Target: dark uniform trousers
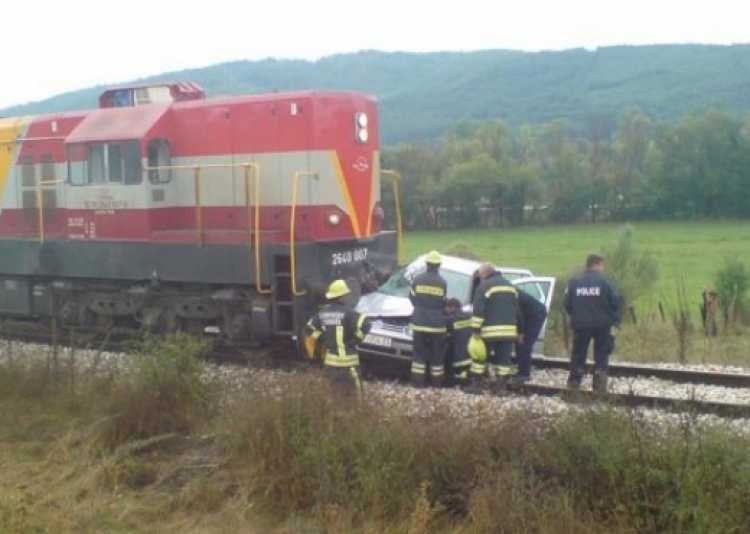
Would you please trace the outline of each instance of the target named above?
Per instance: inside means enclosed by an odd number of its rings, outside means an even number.
[[[540,320],[534,319],[530,319],[526,324],[523,336],[524,340],[523,343],[516,343],[515,348],[518,370],[518,374],[525,377],[529,377],[531,373],[531,362],[534,345],[539,337],[542,328],[547,317]]]
[[[512,339],[485,339],[485,344],[487,348],[488,361],[493,370],[500,376],[506,375],[511,366],[511,360],[514,342]]]
[[[426,332],[413,330],[413,350],[412,377],[415,385],[420,386],[426,384],[427,373],[429,367],[429,374],[432,381],[432,385],[438,386],[442,384],[445,372],[444,363],[447,346],[447,333],[438,333]]]
[[[337,399],[342,400],[345,404],[347,401],[358,403],[362,401],[363,393],[361,378],[358,365],[349,367],[337,367],[326,365],[323,369],[323,375]]]
[[[606,372],[608,371],[609,357],[611,350],[611,340],[610,327],[602,328],[580,328],[574,329],[571,362],[570,377],[572,381],[579,383],[585,374],[588,348],[592,338],[594,343],[594,354],[595,370]]]

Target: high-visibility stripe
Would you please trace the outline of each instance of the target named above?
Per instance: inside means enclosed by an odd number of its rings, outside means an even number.
[[[413,331],[428,333],[447,333],[447,327],[436,327],[420,326],[412,324],[411,327]]]
[[[486,337],[493,338],[515,338],[518,334],[517,325],[489,325],[481,327],[481,335],[484,339]]]
[[[411,373],[421,375],[426,373],[426,365],[421,363],[416,362],[412,362],[411,369]]]
[[[453,326],[455,330],[462,329],[471,328],[472,326],[472,319],[470,318],[466,318],[468,319],[461,320],[454,323]]]
[[[484,317],[477,316],[473,316],[471,319],[471,327],[476,329],[481,327],[484,322]]]
[[[349,367],[354,366],[359,364],[359,359],[358,355],[353,355],[339,356],[329,353],[325,356],[324,364],[333,367]]]
[[[432,286],[426,285],[416,285],[413,290],[418,294],[423,294],[437,296],[441,297],[445,296],[445,292],[443,288],[439,287]]]
[[[343,326],[336,326],[336,340],[338,352],[341,355],[346,354],[346,347],[344,341],[344,330]]]
[[[470,373],[479,375],[483,375],[485,372],[486,368],[484,363],[476,362],[472,362],[470,369]]]
[[[492,295],[498,293],[510,293],[517,294],[517,291],[515,287],[511,285],[512,286],[495,286],[491,287],[485,292],[484,297],[488,298]]]
[[[444,374],[444,367],[442,366],[435,366],[430,369],[430,371],[431,375],[436,377],[445,375]]]
[[[466,358],[466,359],[458,361],[453,362],[452,365],[453,368],[457,368],[471,365],[472,361],[470,358]]]
[[[512,374],[512,368],[509,366],[498,365],[494,365],[493,368],[498,376],[506,376]]]

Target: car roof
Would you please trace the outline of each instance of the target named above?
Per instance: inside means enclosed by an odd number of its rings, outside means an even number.
[[[441,255],[441,268],[464,274],[473,275],[482,263],[477,261],[448,255]],[[527,269],[518,267],[496,266],[496,269],[503,274],[513,274],[524,277],[533,276],[533,273]],[[425,264],[426,255],[422,255],[410,263],[409,265],[414,267]]]

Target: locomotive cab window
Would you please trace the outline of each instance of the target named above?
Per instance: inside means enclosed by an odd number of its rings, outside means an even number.
[[[141,170],[140,149],[137,141],[126,141],[124,142],[100,143],[85,145],[75,145],[68,148],[68,168],[69,180],[72,185],[95,185],[114,184],[133,185],[141,182]]]
[[[171,168],[170,170],[171,161],[170,146],[168,141],[164,139],[159,138],[150,141],[148,144],[148,156],[149,180],[154,184],[164,184],[170,182],[171,178]]]

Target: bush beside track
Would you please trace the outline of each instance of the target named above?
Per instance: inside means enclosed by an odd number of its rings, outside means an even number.
[[[45,361],[23,365],[18,354],[0,359],[0,472],[5,490],[0,495],[0,532],[162,531],[205,532],[243,531],[248,532],[644,532],[741,532],[750,521],[750,438],[726,430],[705,427],[692,414],[683,414],[676,425],[655,424],[638,411],[596,410],[570,413],[545,422],[521,411],[501,419],[462,419],[460,425],[447,409],[420,414],[384,413],[369,403],[359,409],[342,408],[321,382],[291,373],[272,383],[206,379],[206,365],[197,360],[203,348],[181,337],[142,350],[134,363],[117,373],[72,374]]]

